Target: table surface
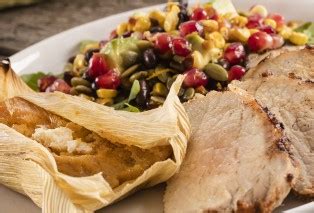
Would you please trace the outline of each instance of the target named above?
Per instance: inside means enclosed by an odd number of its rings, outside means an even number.
[[[0,12],[0,58],[9,56],[43,39],[73,27],[79,25],[113,14],[129,10],[161,3],[165,2],[166,0],[101,0],[49,0],[43,0],[41,3],[24,7],[13,8],[1,11]]]

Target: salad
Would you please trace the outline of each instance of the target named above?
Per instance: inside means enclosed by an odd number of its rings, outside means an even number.
[[[314,43],[314,23],[303,23],[294,21],[286,22],[282,15],[275,13],[270,13],[263,5],[256,5],[246,12],[237,12],[230,0],[214,0],[209,3],[193,5],[181,4],[174,2],[169,2],[163,10],[154,10],[148,13],[136,13],[125,22],[120,24],[113,30],[108,39],[100,41],[94,41],[90,40],[82,41],[77,54],[70,58],[63,71],[59,76],[45,74],[41,72],[22,76],[25,82],[33,89],[40,92],[51,92],[58,91],[74,95],[80,96],[103,105],[111,106],[118,110],[124,110],[136,112],[152,109],[162,105],[172,84],[179,74],[185,74],[185,79],[178,95],[181,101],[184,102],[196,97],[205,95],[212,90],[223,91],[231,80],[240,80],[246,72],[246,66],[247,56],[252,53],[261,53],[287,45],[305,45]]]

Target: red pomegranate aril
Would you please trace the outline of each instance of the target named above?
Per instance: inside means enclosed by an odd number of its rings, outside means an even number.
[[[189,34],[194,32],[198,32],[200,34],[202,33],[203,29],[202,25],[201,25],[197,22],[193,20],[190,21],[186,22],[185,22],[181,24],[180,24],[179,28],[180,34],[183,38],[184,37]]]
[[[276,31],[273,27],[269,26],[263,26],[259,28],[259,30],[265,32],[269,34],[275,34],[276,32]]]
[[[244,47],[241,43],[237,42],[233,43],[232,43],[225,49],[223,57],[228,61],[231,65],[238,64],[242,63],[244,60],[246,55]]]
[[[70,93],[71,88],[64,80],[60,79],[56,79],[50,86],[46,88],[45,92],[52,92],[57,91],[62,92],[68,94]]]
[[[255,15],[249,16],[248,19],[248,23],[246,25],[247,28],[251,29],[255,28],[259,28],[263,26],[262,22],[263,20],[263,19],[260,15],[256,14]]]
[[[284,40],[282,36],[277,34],[273,34],[271,35],[273,40],[272,47],[272,49],[276,49],[282,47],[284,43]]]
[[[54,82],[57,78],[54,76],[48,75],[43,77],[39,79],[38,78],[37,85],[40,92],[45,92],[48,87],[54,83]]]
[[[285,23],[285,18],[281,15],[277,13],[273,13],[269,15],[268,14],[268,18],[272,19],[276,22],[277,26],[278,27],[282,27]]]
[[[121,82],[121,80],[118,74],[115,70],[110,70],[105,74],[100,76],[95,79],[95,83],[98,88],[109,89],[117,89]]]
[[[165,33],[161,33],[163,34],[159,34],[156,38],[155,44],[155,48],[161,53],[165,53],[170,50],[170,44],[172,39],[170,35]]]
[[[243,76],[244,75],[246,70],[245,69],[245,68],[239,65],[235,65],[233,66],[232,66],[228,73],[228,79],[229,81],[236,80],[240,80]]]
[[[260,52],[264,50],[272,48],[273,40],[271,36],[265,32],[260,32],[262,31],[258,32],[257,32],[251,35],[248,40],[248,45],[249,49],[253,52]]]
[[[185,78],[183,84],[186,87],[191,87],[195,88],[201,86],[206,86],[208,83],[208,78],[206,74],[198,69],[194,68],[190,70],[189,70],[184,73],[185,74]]]
[[[195,9],[194,9],[191,15],[190,19],[193,20],[197,21],[202,20],[208,19],[208,15],[206,11],[202,8],[197,8]]]
[[[95,78],[108,72],[109,68],[109,67],[105,59],[102,55],[98,53],[94,53],[89,62],[89,64],[88,73],[87,73],[90,78],[95,79]]]
[[[172,41],[172,49],[174,54],[180,56],[184,57],[188,56],[191,52],[191,46],[187,40],[183,38],[174,38]]]

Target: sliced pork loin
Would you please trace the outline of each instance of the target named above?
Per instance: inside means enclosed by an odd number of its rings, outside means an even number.
[[[294,190],[301,194],[314,196],[314,83],[308,82],[303,82],[297,79],[288,78],[284,76],[278,77],[270,76],[272,77],[263,78],[252,80],[248,80],[244,82],[234,82],[228,87],[236,86],[246,90],[255,96],[257,100],[271,112],[284,126],[286,134],[294,147],[292,150],[295,157],[299,162],[301,166],[301,173],[294,187]]]
[[[240,211],[257,212],[269,212],[279,205],[289,192],[298,172],[289,154],[289,144],[282,132],[270,119],[267,115],[251,96],[243,95],[228,91],[229,92],[210,92],[206,97],[194,100],[184,105],[189,116],[192,127],[192,136],[189,142],[187,154],[179,172],[168,182],[164,198],[165,213],[184,212],[203,212],[207,211],[224,212]]]
[[[314,49],[310,47],[285,47],[280,49],[269,51],[261,55],[255,54],[250,55],[248,61],[247,68],[249,69],[245,76],[244,76],[243,80],[254,78],[254,79],[259,78],[263,76],[273,75],[277,76],[280,75],[291,76],[291,75],[304,80],[314,81]]]

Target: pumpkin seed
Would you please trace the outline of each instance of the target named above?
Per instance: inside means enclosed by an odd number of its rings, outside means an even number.
[[[168,93],[168,91],[167,87],[163,84],[159,82],[155,84],[154,84],[152,92],[152,95],[166,97]]]
[[[171,61],[169,65],[170,67],[181,72],[184,71],[185,67],[184,69],[184,65],[174,61]]]
[[[137,72],[132,75],[131,76],[129,79],[131,83],[135,82],[133,81],[136,80],[147,77],[147,73],[148,75],[147,71],[139,71],[141,72]]]
[[[190,87],[191,88],[186,89],[182,97],[183,100],[186,101],[187,101],[193,98],[195,94],[195,92],[194,88]]]
[[[228,79],[228,74],[227,70],[226,70],[221,66],[217,64],[213,63],[208,63],[204,68],[204,72],[211,78],[218,81],[227,81]]]
[[[75,87],[75,89],[78,93],[83,94],[81,93],[88,95],[92,94],[92,89],[83,85],[79,85]]]
[[[166,86],[167,84],[167,88],[169,91],[171,87],[175,80],[172,78],[168,78],[167,82]]]
[[[135,64],[138,60],[139,54],[137,52],[129,50],[125,51],[122,51],[124,52],[120,53],[123,63],[124,68],[125,67],[129,67]]]
[[[150,100],[151,98],[151,102],[152,101],[157,104],[160,105],[164,103],[165,102],[165,98],[157,96],[151,96]]]
[[[136,64],[132,66],[127,69],[121,74],[121,78],[123,78],[128,77],[132,74],[139,68],[140,64]]]
[[[88,81],[82,78],[78,77],[73,77],[71,80],[71,85],[74,87],[80,85],[86,86],[87,87],[91,87],[91,83]]]
[[[78,95],[80,94],[76,91],[75,87],[72,87],[70,90],[70,94],[73,95]]]
[[[166,83],[168,79],[169,77],[170,79],[170,75],[166,72],[161,73],[159,76],[158,74],[158,78],[161,82]]]
[[[118,93],[117,90],[111,89],[98,89],[96,92],[97,96],[100,98],[106,98],[104,99],[112,98],[116,97]]]
[[[179,98],[180,97],[184,95],[185,91],[186,90],[181,87],[178,93]]]

